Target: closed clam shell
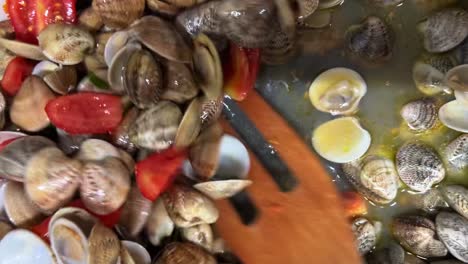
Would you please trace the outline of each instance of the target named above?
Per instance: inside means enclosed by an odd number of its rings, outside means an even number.
[[[124,28],[128,26],[133,22],[142,16],[144,11],[145,5],[145,0],[93,0],[92,4],[92,8],[99,14],[104,24],[105,25],[110,28]]]
[[[76,68],[71,66],[63,66],[56,70],[46,74],[43,77],[44,82],[55,92],[62,95],[66,94],[75,88],[77,84],[77,75]]]
[[[117,236],[113,231],[102,224],[98,222],[93,228],[90,234],[89,239],[89,254],[87,263],[100,264],[112,264],[117,263],[120,253],[120,242]]]
[[[207,180],[214,176],[218,167],[220,155],[219,156],[222,136],[223,132],[222,128],[218,122],[216,122],[202,131],[194,143],[191,147],[189,153],[189,159],[192,167],[197,175],[200,179]]]
[[[195,82],[194,78],[191,71],[186,64],[181,63],[172,61],[165,61],[164,64],[165,90],[161,96],[162,99],[172,101],[176,103],[181,104],[194,98],[198,93],[199,89]]]
[[[445,149],[445,157],[449,163],[450,164],[454,166],[455,168],[462,169],[468,166],[468,134],[462,134],[447,145]]]
[[[123,259],[121,253],[121,260],[122,260],[121,264],[150,264],[151,262],[151,258],[148,252],[144,247],[137,243],[132,241],[121,241],[121,251],[124,250],[129,254],[127,256],[131,258],[131,260],[127,258],[128,259]]]
[[[124,79],[123,77],[125,69],[128,62],[133,53],[134,53],[141,49],[141,45],[133,42],[126,45],[115,54],[113,58],[109,67],[107,78],[108,81],[111,86],[113,91],[120,94],[125,92]]]
[[[436,125],[438,118],[438,107],[435,99],[431,98],[423,98],[408,103],[403,106],[400,112],[400,114],[411,130],[418,132],[422,132],[428,130],[432,128]]]
[[[180,263],[189,264],[217,264],[216,260],[211,254],[201,247],[191,243],[183,242],[174,242],[165,246],[163,250],[162,255],[156,260],[155,264],[176,264]]]
[[[424,193],[412,194],[409,201],[411,205],[417,209],[425,211],[427,213],[433,213],[438,211],[441,209],[450,207],[445,200],[439,188],[433,188]]]
[[[99,13],[91,7],[88,7],[80,13],[78,20],[80,25],[86,28],[90,31],[98,31],[103,25],[104,24],[101,17]]]
[[[211,99],[206,96],[203,96],[201,100],[201,114],[200,116],[202,127],[206,127],[216,122],[221,115],[223,108],[224,104],[223,103],[223,96],[218,97],[220,98],[215,99]]]
[[[448,186],[442,186],[441,189],[443,195],[445,199],[450,206],[450,207],[456,211],[461,215],[468,219],[468,189],[460,185],[452,185]]]
[[[91,138],[85,140],[81,143],[80,150],[77,155],[77,158],[84,161],[90,160],[93,161],[97,161],[105,159],[107,157],[111,157],[120,158],[120,154],[117,148],[111,144],[104,140]]]
[[[4,188],[4,201],[5,211],[10,222],[17,227],[30,227],[34,225],[39,223],[43,218],[43,216],[39,210],[29,199],[26,194],[24,190],[23,184],[11,181],[6,183]]]
[[[123,205],[127,198],[130,188],[130,174],[124,163],[118,159],[113,157],[108,157],[103,160],[97,161],[88,161],[84,163],[82,171],[82,183],[80,187],[80,192],[81,198],[87,209],[99,215],[105,215],[115,211]]]
[[[89,255],[88,242],[88,238],[89,232],[82,230],[78,223],[65,218],[59,218],[50,226],[49,233],[51,245],[53,251],[59,263],[66,264],[85,264]]]
[[[213,201],[201,193],[189,187],[180,185],[174,185],[162,196],[165,207],[170,217],[174,222],[177,227],[185,228],[205,223],[206,224],[212,224],[218,219],[219,213]]]
[[[219,4],[219,1],[207,1],[207,3],[201,4],[194,8],[187,9],[177,15],[176,20],[176,25],[181,28],[193,37],[203,32],[208,33],[212,33],[222,35],[223,30],[221,20],[218,15],[217,12]]]
[[[374,202],[381,204],[388,204],[396,198],[398,187],[398,176],[393,162],[385,157],[370,155],[361,160],[354,161],[343,165],[343,170],[347,178],[361,194]]]
[[[434,150],[430,147],[424,144],[417,142],[411,142],[402,146],[398,151],[396,157],[396,168],[401,180],[410,188],[415,191],[424,192],[430,189],[435,184],[440,183],[445,177],[445,169],[441,160]]]
[[[467,78],[468,70],[468,64],[464,64],[454,67],[448,71],[447,72],[444,78],[444,83],[449,87],[454,90],[464,92],[468,92],[468,76]]]
[[[139,110],[135,107],[134,107],[129,110],[128,110],[123,119],[116,130],[112,135],[112,140],[113,144],[130,152],[130,153],[135,152],[137,148],[134,143],[130,140],[129,133],[129,131],[131,127],[137,118],[139,114]]]
[[[111,66],[112,61],[119,50],[120,50],[128,43],[130,39],[130,35],[128,31],[118,31],[113,33],[106,43],[104,49],[104,58],[107,65],[107,66]]]
[[[169,60],[187,63],[191,61],[192,51],[189,45],[185,41],[172,24],[158,17],[152,16],[145,16],[134,23],[130,29],[131,34],[148,48],[157,54]]]
[[[346,37],[348,44],[348,48],[354,53],[361,57],[372,61],[379,60],[385,60],[390,58],[392,54],[394,40],[390,29],[383,20],[378,17],[373,16],[369,16],[359,25],[351,26],[346,33]]]
[[[81,171],[81,161],[70,159],[64,155],[62,151],[55,147],[41,149],[27,164],[25,176],[25,190],[28,196],[35,205],[41,210],[47,213],[53,212],[72,199],[80,183]]]
[[[425,20],[418,24],[418,29],[423,37],[425,49],[430,52],[444,52],[452,49],[462,42],[468,35],[468,13],[462,9],[453,8],[451,9],[446,9],[432,14]]]
[[[199,225],[182,229],[182,237],[189,242],[191,242],[198,245],[203,247],[204,248],[210,252],[213,244],[213,232],[211,226],[207,224],[201,224]]]
[[[151,212],[152,202],[144,197],[136,186],[133,186],[130,191],[127,200],[124,204],[119,222],[119,230],[123,231],[126,236],[132,237],[136,237],[143,229]]]
[[[468,108],[464,101],[458,100],[453,100],[443,105],[439,110],[439,118],[442,124],[449,128],[459,132],[468,133],[468,119],[466,118],[468,114]]]
[[[169,216],[164,204],[162,198],[160,198],[153,202],[151,212],[147,221],[145,229],[149,240],[152,245],[157,246],[161,244],[163,238],[170,236],[174,230],[174,223]]]
[[[355,237],[356,242],[358,250],[361,255],[364,255],[374,248],[377,242],[378,234],[380,230],[378,226],[376,226],[367,219],[365,218],[358,218],[353,221],[352,226],[352,230]]]
[[[153,107],[142,112],[130,128],[129,135],[131,141],[136,145],[140,147],[152,150],[162,150],[166,149],[174,142],[178,127],[182,117],[182,113],[177,105],[168,101],[161,101]]]
[[[217,99],[222,95],[223,79],[223,74],[221,66],[221,63],[218,52],[214,44],[209,37],[204,34],[199,34],[194,40],[194,49],[193,58],[194,72],[201,89],[208,98],[213,99]]]
[[[368,264],[405,264],[405,252],[403,248],[399,245],[396,243],[392,242],[390,243],[384,247],[370,253],[366,258]]]
[[[39,237],[29,230],[21,229],[10,231],[0,242],[0,263],[15,263],[30,264],[34,263],[49,264],[55,264],[57,263],[53,253],[47,244]]]
[[[0,46],[1,46],[18,56],[23,57],[29,59],[36,60],[40,61],[45,59],[43,52],[40,47],[22,42],[18,41],[10,40],[4,38],[0,38]]]
[[[44,55],[50,60],[63,65],[74,65],[79,63],[83,60],[86,53],[90,51],[94,47],[95,43],[93,36],[87,31],[82,28],[73,25],[63,24],[50,24],[43,30],[41,32],[38,37],[39,45],[43,51]]]
[[[40,150],[46,147],[51,147],[55,145],[55,143],[44,137],[38,136],[26,136],[17,139],[9,144],[4,148],[0,152],[0,173],[2,177],[7,179],[21,182],[24,181],[25,168],[30,159]]]
[[[23,83],[20,89],[14,98],[10,110],[10,117],[13,123],[27,131],[36,132],[48,126],[50,122],[46,112],[45,111],[45,106],[50,100],[55,98],[55,96],[44,81],[40,78],[36,76],[29,76]]]
[[[193,187],[198,190],[212,199],[216,200],[228,198],[233,196],[240,192],[253,183],[249,180],[236,180],[234,179],[232,180],[209,181],[195,184]]]
[[[445,245],[450,253],[458,259],[466,263],[468,262],[468,219],[465,218],[455,213],[442,212],[437,215],[435,222],[437,233],[440,239]]]
[[[392,225],[392,230],[394,236],[404,248],[412,253],[426,258],[433,257],[439,257],[447,255],[447,250],[444,244],[439,239],[436,233],[436,228],[434,222],[427,218],[420,216],[406,216],[404,217],[398,217],[393,220]]]
[[[15,55],[11,52],[5,48],[1,47],[0,48],[0,78],[3,78],[7,65],[8,67],[9,62],[15,58]]]
[[[202,99],[198,97],[194,99],[189,105],[181,121],[176,134],[174,144],[176,148],[185,148],[191,145],[196,139],[201,129],[202,125],[201,113]]]

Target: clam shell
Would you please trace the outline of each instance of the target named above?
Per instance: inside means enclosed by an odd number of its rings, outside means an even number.
[[[24,191],[23,184],[15,182],[10,181],[5,184],[3,196],[4,201],[5,211],[10,222],[17,227],[30,227],[40,222],[43,218],[42,214],[37,208],[29,199]]]
[[[442,123],[446,126],[454,130],[465,133],[468,133],[468,119],[466,118],[468,115],[468,106],[463,101],[455,100],[447,103],[442,106],[439,110],[439,118]]]
[[[8,50],[2,47],[0,47],[0,78],[3,78],[5,71],[8,65],[15,57],[15,55]]]
[[[205,223],[206,224],[212,224],[218,219],[219,213],[213,201],[194,189],[180,185],[174,185],[162,196],[165,207],[170,217],[174,222],[177,227],[186,228]]]
[[[372,61],[379,60],[386,60],[390,58],[392,54],[393,46],[394,41],[391,30],[387,24],[381,19],[379,17],[369,16],[359,25],[351,26],[346,33],[346,37],[348,44],[348,48],[353,52],[361,57]]]
[[[90,135],[73,135],[69,134],[62,130],[58,128],[57,129],[57,138],[58,136],[57,143],[58,147],[67,155],[75,154],[79,150],[82,143],[83,142],[89,138],[90,138]]]
[[[436,234],[436,228],[434,223],[430,219],[420,216],[406,216],[404,217],[399,217],[394,219],[392,223],[392,229],[394,237],[398,240],[403,247],[414,254],[427,258],[432,257],[439,257],[447,255],[447,250],[443,243],[441,242]]]
[[[317,76],[310,86],[309,91],[309,96],[310,100],[316,109],[323,112],[327,112],[333,115],[347,114],[351,114],[357,111],[360,101],[367,92],[367,85],[366,83],[359,73],[347,68],[333,68],[324,72]]]
[[[361,158],[367,151],[370,146],[371,141],[371,137],[368,131],[362,128],[358,120],[353,117],[343,117],[329,121],[321,125],[314,130],[312,137],[312,143],[315,150],[319,155],[328,160],[337,163],[347,163]],[[341,135],[349,135],[345,137]]]
[[[38,35],[39,44],[45,56],[52,61],[64,65],[74,65],[83,61],[85,54],[92,50],[95,44],[93,36],[87,31],[74,25],[62,24],[50,24]]]
[[[174,242],[165,246],[161,256],[156,260],[155,264],[175,264],[179,263],[190,264],[215,264],[217,263],[214,257],[202,248],[198,246],[191,243]]]
[[[199,225],[182,229],[181,233],[183,238],[189,242],[191,242],[204,248],[210,252],[213,244],[213,232],[211,226],[207,224],[201,224]]]
[[[296,0],[296,2],[298,6],[298,18],[300,19],[308,17],[314,13],[317,9],[319,5],[320,0]]]
[[[364,218],[358,218],[353,221],[352,225],[352,229],[357,245],[358,250],[361,255],[364,255],[374,248],[376,244],[379,230],[368,220]]]
[[[319,3],[318,9],[320,10],[325,9],[332,8],[340,5],[345,1],[343,0],[320,0]]]
[[[127,262],[123,261],[122,264],[150,264],[151,262],[150,254],[148,252],[144,247],[137,243],[132,241],[121,241],[121,249],[124,249],[123,248],[127,251],[133,262]]]
[[[201,115],[200,115],[202,127],[206,127],[216,122],[221,115],[223,108],[224,104],[223,103],[223,96],[221,96],[217,99],[209,99],[208,97],[204,96],[203,96],[201,100]]]
[[[297,46],[297,38],[289,33],[282,29],[279,22],[274,24],[273,29],[275,32],[275,34],[266,47],[262,48],[260,57],[263,62],[270,65],[277,65],[286,63],[290,59],[296,54]],[[306,25],[306,21],[301,20],[301,27]]]
[[[23,229],[19,229],[9,232],[0,242],[0,263],[14,263],[31,264],[35,263],[48,264],[55,264],[57,263],[53,254],[48,245],[39,237],[30,231]]]
[[[133,157],[126,151],[121,149],[118,149],[119,155],[119,159],[124,163],[128,170],[128,171],[132,173],[134,171],[135,165],[135,161]]]
[[[78,20],[80,25],[84,27],[90,31],[98,31],[103,25],[104,24],[99,13],[95,11],[92,7],[88,7],[80,13]]]
[[[169,3],[166,3],[166,1],[160,0],[146,0],[148,8],[152,11],[158,13],[168,16],[175,16],[179,11],[179,7],[176,6]]]
[[[145,229],[148,236],[149,241],[155,246],[157,246],[161,244],[163,238],[170,236],[174,230],[174,223],[169,216],[164,204],[162,198],[160,198],[153,203],[151,212],[147,221]]]
[[[427,95],[434,95],[440,93],[444,91],[448,91],[449,88],[443,83],[444,74],[440,71],[434,67],[426,63],[416,62],[413,68],[413,79],[417,88],[422,92]]]
[[[384,247],[372,252],[373,253],[368,254],[366,259],[368,264],[404,264],[405,262],[405,254],[406,256],[404,249],[399,245],[396,243],[392,242],[390,243]]]
[[[55,92],[62,95],[66,94],[75,88],[77,84],[77,77],[78,79],[77,73],[75,67],[67,66],[60,67],[61,68],[46,74],[43,77],[44,82]]]
[[[41,150],[31,158],[26,167],[25,180],[25,190],[28,196],[35,205],[41,210],[45,212],[50,213],[58,209],[72,199],[80,183],[81,171],[81,164],[79,161],[70,159],[63,154],[62,151],[55,147],[50,147]]]
[[[162,150],[166,149],[174,142],[179,124],[182,118],[182,114],[179,108],[176,104],[166,101],[162,101],[151,108],[142,112],[131,127],[129,132],[130,140],[136,145],[140,147],[152,150]]]
[[[193,59],[194,71],[201,89],[208,98],[213,99],[217,99],[222,95],[223,79],[223,74],[221,66],[221,63],[217,49],[209,37],[203,34],[199,34],[194,40],[194,48]]]
[[[137,51],[141,50],[141,45],[137,43],[130,43],[126,45],[115,54],[109,67],[107,79],[114,92],[121,94],[125,92],[124,80],[123,76],[128,62],[133,53],[137,52]]]
[[[128,26],[133,22],[142,16],[144,11],[145,5],[145,0],[114,0],[110,1],[106,0],[93,0],[92,7],[101,17],[102,20],[105,25],[110,28],[124,28]]]
[[[176,148],[185,148],[191,145],[196,139],[201,129],[202,125],[201,112],[202,102],[201,98],[197,97],[190,103],[183,117],[179,126],[175,137],[174,144]]]
[[[112,135],[112,140],[113,144],[130,152],[130,153],[134,152],[138,149],[137,148],[134,143],[130,140],[129,133],[129,131],[132,125],[133,125],[139,114],[139,110],[134,107],[127,111],[126,115],[125,116],[120,124],[116,130]]]
[[[123,205],[127,198],[130,188],[130,174],[124,163],[118,159],[113,157],[108,157],[100,161],[89,161],[85,162],[82,171],[82,182],[80,189],[81,198],[86,207],[87,208],[94,213],[100,215],[105,215],[115,211]]]
[[[381,6],[386,7],[390,6],[394,6],[399,5],[405,1],[403,0],[371,0],[372,3]]]
[[[120,158],[120,153],[116,147],[104,140],[90,138],[85,140],[81,144],[80,150],[77,156],[77,158],[84,161],[90,160],[93,161],[97,161],[102,160],[108,157]]]
[[[438,120],[438,107],[435,100],[431,98],[425,98],[416,100],[406,104],[401,108],[400,114],[411,130],[418,132],[422,132],[430,129],[434,127]]]
[[[199,91],[198,87],[195,83],[195,81],[191,71],[186,64],[171,61],[167,61],[164,64],[165,87],[166,86],[164,93],[161,96],[162,99],[172,101],[176,103],[181,104],[192,99],[197,95]]]
[[[38,136],[25,136],[14,141],[9,144],[4,148],[0,152],[0,173],[2,177],[7,179],[21,182],[24,181],[25,169],[26,164],[38,151],[46,147],[51,147],[55,145],[55,143],[44,137]]]
[[[52,249],[59,263],[64,264],[85,264],[89,255],[88,240],[89,231],[83,231],[78,224],[80,224],[64,218],[58,218],[50,227],[49,232]]]
[[[186,43],[182,37],[177,31],[172,24],[160,18],[153,16],[145,16],[134,23],[130,29],[131,34],[148,48],[166,59],[181,62],[187,63],[191,61],[192,53],[190,46]]]
[[[447,202],[450,206],[450,207],[456,211],[461,215],[468,219],[468,190],[464,187],[460,185],[452,185],[448,186],[444,186],[440,188],[444,197]]]
[[[182,29],[193,37],[203,32],[208,33],[212,33],[222,35],[223,31],[222,24],[217,12],[219,4],[219,2],[213,1],[207,1],[209,2],[199,5],[194,8],[187,9],[177,15],[176,20],[176,25]]]
[[[0,129],[4,127],[5,125],[5,117],[6,113],[5,112],[7,104],[5,98],[1,92],[0,93]]]
[[[100,223],[97,223],[93,228],[90,234],[89,239],[89,255],[87,263],[100,264],[107,264],[116,263],[119,257],[120,253],[120,242],[116,234],[110,229],[106,227]]]
[[[130,35],[128,31],[118,31],[114,33],[113,33],[111,37],[108,40],[105,46],[104,51],[104,57],[106,64],[110,67],[113,60],[116,55],[129,41]]]
[[[10,117],[13,123],[27,131],[35,132],[41,130],[49,125],[49,119],[45,111],[45,107],[49,101],[55,98],[55,96],[44,81],[40,78],[36,76],[29,76],[23,83],[20,89],[14,98],[10,110]]]
[[[430,189],[433,185],[442,181],[445,176],[445,170],[442,162],[434,150],[428,146],[417,142],[404,144],[398,151],[396,157],[396,168],[401,180],[410,188],[415,191],[424,192]]]
[[[76,207],[63,207],[54,213],[49,222],[48,230],[52,230],[53,226],[58,219],[64,219],[69,221],[77,225],[79,229],[84,235],[84,237],[88,237],[92,229],[98,220],[98,219],[90,214],[86,210]]]
[[[398,176],[394,165],[392,161],[384,157],[370,155],[364,158],[364,159],[347,163],[343,165],[343,170],[347,178],[361,194],[374,202],[381,204],[388,204],[396,198],[398,187]]]
[[[43,53],[43,52],[40,47],[22,42],[18,41],[10,40],[4,38],[0,38],[0,46],[1,46],[10,51],[18,56],[23,57],[28,59],[40,61],[45,59],[46,58]]]
[[[427,213],[433,213],[438,211],[444,208],[448,208],[449,206],[442,195],[442,192],[437,188],[433,188],[424,193],[412,194],[410,200],[410,204],[417,209],[425,211]]]
[[[466,263],[468,262],[468,220],[459,215],[455,213],[442,212],[437,215],[436,220],[436,227],[437,233],[440,239],[445,245],[450,253],[458,259]]]
[[[464,92],[456,91],[454,93],[456,100],[457,100],[464,103],[464,104],[468,105],[468,92]]]
[[[119,222],[119,230],[123,231],[124,234],[129,237],[136,237],[143,229],[151,212],[152,202],[144,197],[141,193],[138,187],[133,186],[123,207]]]
[[[445,52],[455,47],[463,41],[468,35],[468,13],[461,9],[447,9],[434,13],[418,25],[418,29],[422,34],[424,41],[424,48],[430,52]]]
[[[318,29],[327,27],[331,25],[332,21],[332,12],[328,10],[318,10],[311,15],[304,19],[299,21],[297,26],[301,29]]]
[[[221,141],[222,136],[223,132],[222,128],[219,123],[215,123],[202,131],[190,149],[189,154],[189,159],[192,167],[195,172],[199,178],[203,180],[207,180],[214,176],[219,164],[219,157]]]
[[[253,183],[249,180],[222,180],[220,181],[211,181],[195,184],[193,187],[209,197],[214,200],[225,199],[233,196],[240,192]]]
[[[105,66],[106,64],[105,58],[104,56],[105,52],[105,48],[107,44],[107,43],[113,34],[113,32],[102,32],[95,35],[95,43],[96,43],[94,52],[93,56],[98,60],[101,65]]]
[[[449,70],[446,74],[444,79],[444,83],[449,87],[454,90],[464,92],[468,92],[468,76],[467,78],[468,70],[468,64],[463,64]]]
[[[468,166],[468,134],[463,134],[458,137],[450,143],[449,143],[445,149],[445,156],[448,162],[456,168],[458,169],[462,169]]]

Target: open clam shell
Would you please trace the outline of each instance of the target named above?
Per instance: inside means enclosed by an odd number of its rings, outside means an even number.
[[[147,221],[145,229],[148,236],[149,241],[155,246],[161,245],[162,240],[166,237],[170,236],[174,230],[175,225],[171,218],[170,218],[163,202],[162,197],[153,202],[151,212]]]
[[[195,82],[192,72],[186,64],[172,61],[165,61],[164,66],[165,86],[166,86],[165,90],[161,97],[163,99],[172,101],[176,103],[181,104],[194,98],[198,93],[199,89]]]
[[[52,227],[57,220],[62,218],[70,221],[78,225],[86,237],[88,237],[91,230],[95,224],[99,220],[93,216],[85,210],[77,207],[63,207],[54,213],[51,218],[48,227],[49,230],[52,230]]]
[[[194,48],[193,59],[194,71],[199,82],[200,87],[207,97],[211,99],[215,99],[220,97],[222,92],[223,82],[223,74],[220,60],[218,52],[215,46],[208,36],[204,34],[199,34],[194,40]]]
[[[125,248],[125,249],[128,253],[131,260],[122,259],[121,255],[122,264],[150,264],[151,262],[150,254],[148,252],[144,247],[137,243],[132,241],[121,241],[121,248]]]
[[[40,47],[22,42],[0,38],[0,46],[1,46],[7,49],[18,56],[23,57],[29,59],[36,60],[40,61],[45,59],[46,58],[43,53],[43,52]]]
[[[6,215],[11,223],[18,227],[28,227],[32,226],[36,224],[43,219],[43,216],[36,206],[30,201],[26,194],[24,190],[23,184],[11,181],[5,184],[3,196]]]
[[[202,125],[201,112],[202,102],[201,98],[197,97],[190,103],[182,119],[177,131],[174,142],[176,148],[184,148],[190,146],[196,139],[201,129]]]
[[[8,233],[0,242],[0,263],[14,263],[31,264],[35,263],[48,264],[57,264],[54,255],[48,245],[39,237],[30,231],[22,229],[18,229]]]
[[[428,130],[432,128],[437,124],[438,118],[438,107],[435,99],[429,98],[425,98],[413,101],[404,105],[400,112],[400,114],[407,124],[410,129],[417,132],[422,132]]]
[[[116,147],[104,140],[97,139],[91,138],[92,139],[87,139],[83,141],[80,147],[80,151],[78,153],[77,158],[86,161],[86,160],[97,161],[102,160],[108,157],[120,158],[120,153]]]
[[[212,199],[216,200],[228,198],[233,196],[240,192],[253,183],[249,180],[232,180],[209,181],[205,182],[196,184],[193,187],[206,195]]]
[[[126,31],[118,31],[114,33],[113,33],[111,37],[108,40],[105,46],[104,51],[104,58],[106,63],[109,68],[115,56],[118,52],[120,50],[128,43],[130,38],[130,34]]]
[[[463,102],[464,101],[455,100],[447,103],[442,106],[439,110],[439,118],[442,123],[446,126],[454,130],[465,133],[468,133],[468,119],[466,118],[468,115],[468,105]]]
[[[121,94],[125,92],[123,74],[126,68],[126,66],[132,54],[140,50],[141,50],[141,45],[137,43],[129,43],[121,49],[114,55],[109,68],[108,72],[107,79],[114,92]]]
[[[77,72],[75,67],[67,66],[63,66],[49,73],[46,73],[43,77],[44,82],[55,92],[62,95],[66,94],[75,88],[77,84]]]
[[[182,229],[182,237],[186,240],[193,243],[203,247],[204,248],[210,252],[213,246],[213,239],[214,241],[213,231],[210,225],[206,224],[201,224],[199,225]]]
[[[99,14],[103,22],[107,27],[112,28],[124,28],[128,26],[133,22],[142,16],[145,8],[145,0],[114,0],[110,1],[104,0],[93,0],[92,5],[93,10]]]
[[[119,231],[123,232],[125,236],[127,236],[131,238],[135,237],[142,231],[146,224],[149,216],[151,212],[152,202],[144,197],[141,193],[138,187],[134,186],[131,189],[126,202],[123,207],[119,222]]]
[[[444,79],[444,83],[449,87],[454,90],[462,92],[468,92],[468,64],[462,64],[451,69],[447,72]]]
[[[59,263],[66,264],[83,264],[88,263],[87,260],[89,254],[88,243],[88,237],[91,230],[85,230],[76,222],[63,218],[59,218],[50,226],[49,233],[51,245],[53,251]]]
[[[87,263],[102,264],[112,263],[116,263],[120,255],[120,242],[116,234],[110,229],[98,222],[91,231],[89,238],[89,254]]]

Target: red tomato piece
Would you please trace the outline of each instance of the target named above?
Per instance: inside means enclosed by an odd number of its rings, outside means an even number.
[[[17,57],[12,60],[8,64],[3,77],[1,81],[1,85],[3,90],[6,94],[10,96],[14,96],[18,91],[20,89],[23,82],[27,77],[31,75],[34,67],[34,63],[25,59],[20,57]]]
[[[224,65],[225,90],[228,95],[235,100],[240,101],[244,100],[249,92],[253,89],[256,81],[260,64],[260,49],[251,49],[239,47],[232,43],[230,45],[230,56],[228,61]]]
[[[144,197],[152,201],[156,200],[162,192],[166,190],[173,181],[177,175],[177,173],[186,157],[187,153],[185,150],[181,151],[172,148],[159,153],[155,153],[143,160],[137,163],[135,167],[135,172],[137,185]]]
[[[70,134],[97,134],[106,133],[114,130],[120,124],[123,113],[123,108],[121,102],[120,97],[107,94],[91,92],[80,93],[58,97],[48,102],[45,109],[48,116],[52,124]]]
[[[367,206],[366,202],[362,196],[362,195],[356,192],[352,191],[350,191],[342,193],[342,198],[343,204],[345,211],[346,217],[350,218],[367,214]]]
[[[48,230],[49,223],[51,219],[51,217],[48,217],[39,224],[31,228],[31,231],[40,237],[45,241],[48,243],[49,243]]]
[[[91,214],[99,219],[101,223],[110,228],[114,227],[119,221],[121,213],[121,208],[109,214],[105,215],[98,215],[93,213],[88,210],[87,209],[84,204],[80,199],[78,199],[73,201],[67,206],[80,208],[85,210]]]

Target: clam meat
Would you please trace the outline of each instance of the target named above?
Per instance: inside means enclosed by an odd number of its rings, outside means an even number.
[[[436,125],[438,118],[438,109],[437,104],[435,100],[431,98],[425,98],[417,100],[408,103],[403,106],[400,112],[401,116],[406,123],[410,129],[416,132],[422,132],[428,130],[432,128]]]
[[[466,263],[468,262],[468,219],[465,218],[455,213],[442,212],[437,215],[435,222],[437,233],[440,239],[445,245],[450,253],[458,259]]]

